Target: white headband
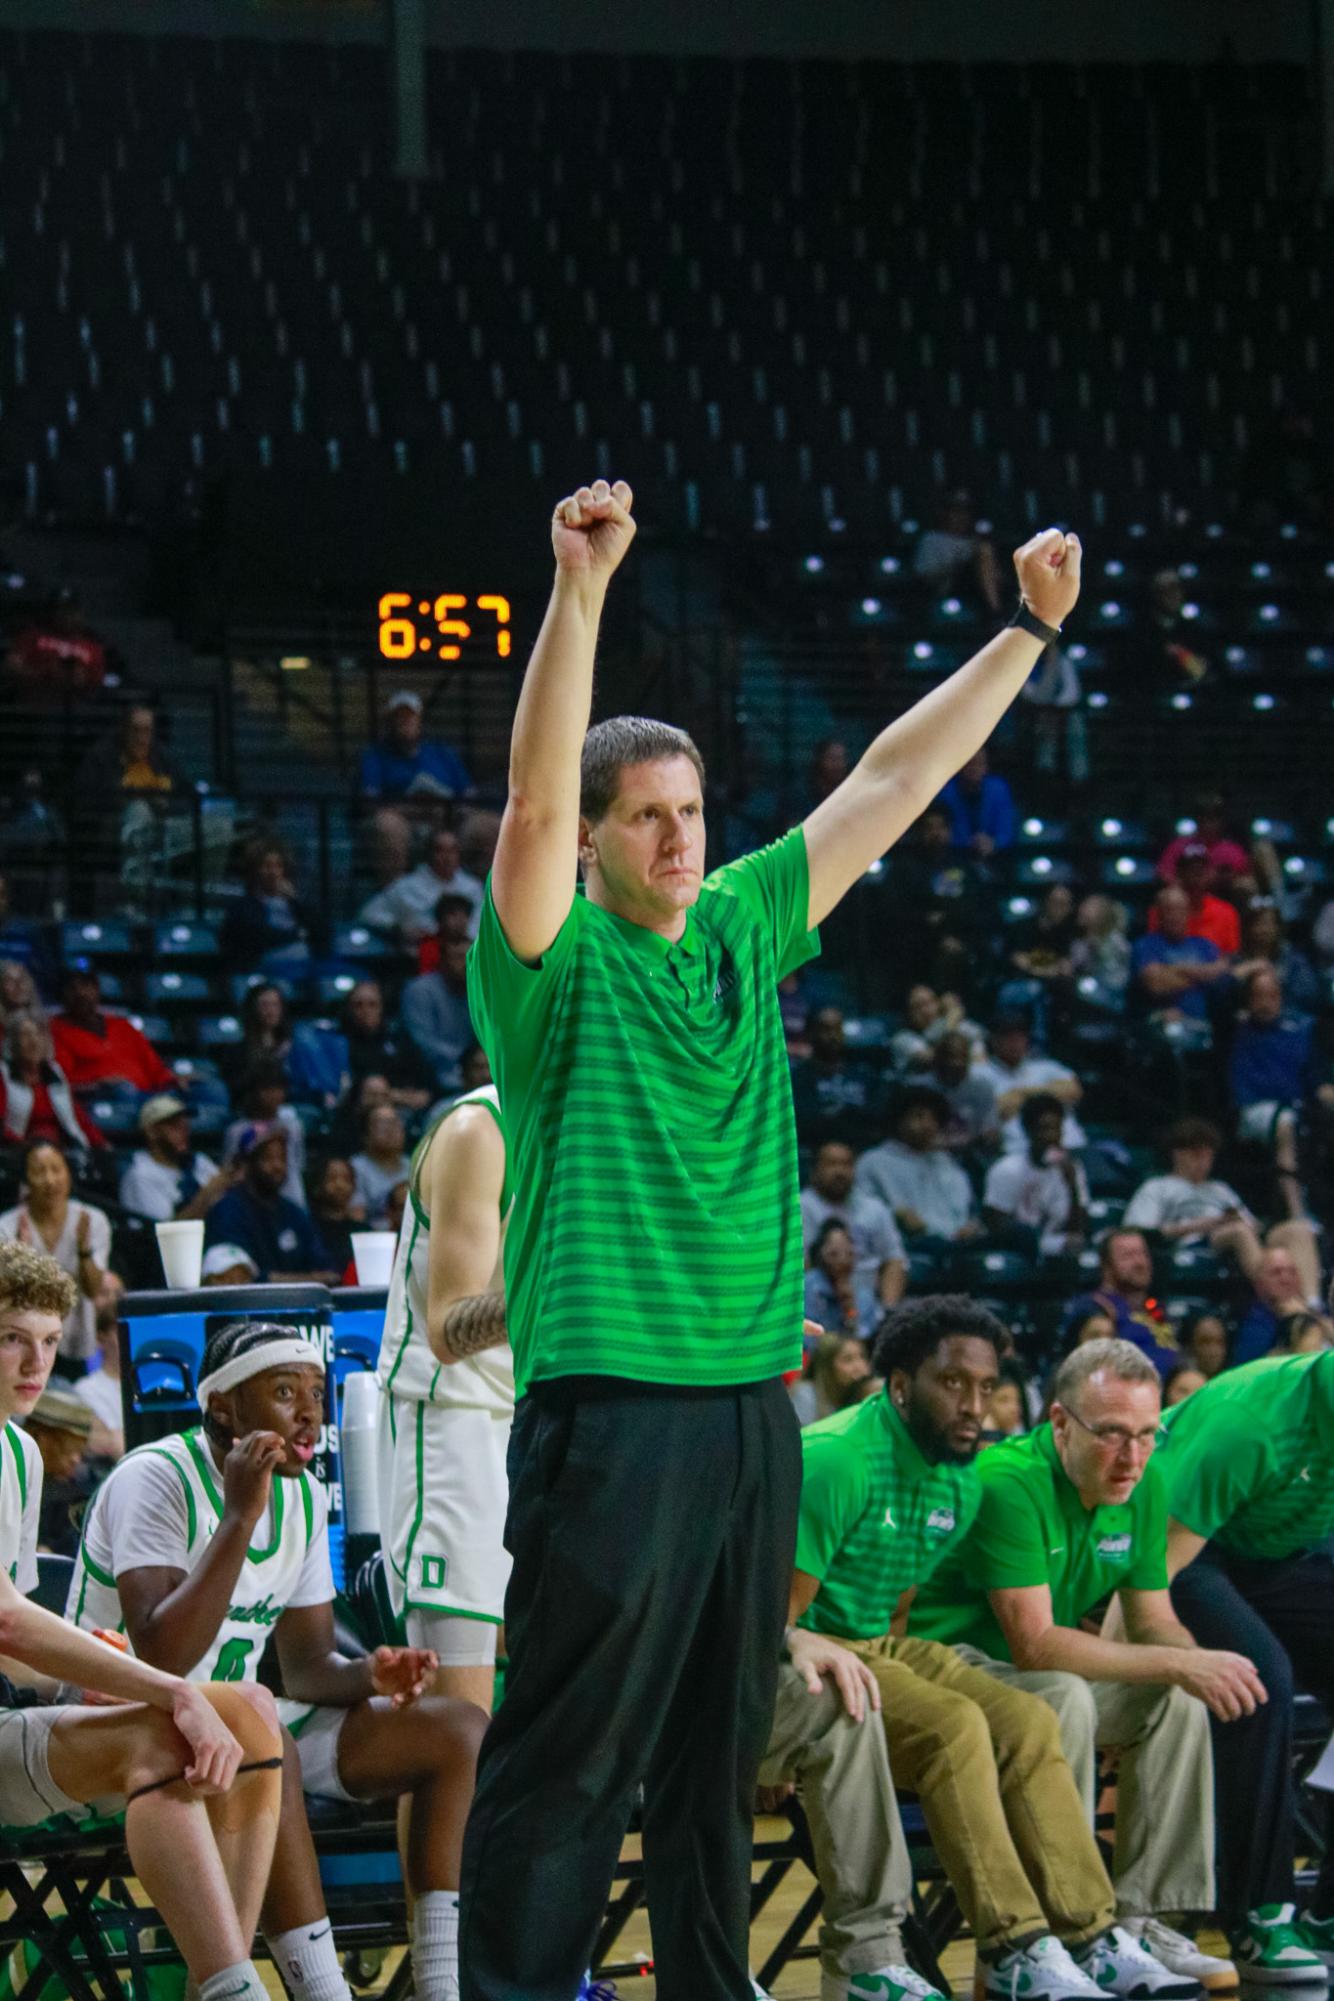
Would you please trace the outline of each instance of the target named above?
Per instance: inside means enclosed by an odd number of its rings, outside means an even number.
[[[197,1383],[197,1400],[202,1411],[207,1412],[209,1396],[213,1393],[222,1393],[265,1371],[286,1366],[313,1366],[324,1372],[326,1368],[325,1356],[318,1346],[303,1336],[294,1333],[288,1338],[265,1343],[234,1357]]]

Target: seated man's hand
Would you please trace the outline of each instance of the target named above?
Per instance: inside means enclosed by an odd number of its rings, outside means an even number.
[[[1186,1649],[1180,1653],[1180,1668],[1175,1678],[1179,1686],[1201,1699],[1215,1716],[1224,1721],[1234,1721],[1251,1714],[1268,1700],[1267,1691],[1253,1663],[1242,1655],[1228,1651],[1207,1649]]]
[[[907,1234],[913,1236],[926,1234],[927,1224],[918,1212],[910,1208],[902,1208],[895,1211],[895,1216],[901,1230]]]
[[[756,1789],[755,1810],[757,1814],[778,1814],[785,1804],[795,1794],[795,1784],[791,1781],[784,1781],[774,1785],[758,1785]]]
[[[372,1688],[375,1694],[387,1697],[399,1708],[406,1706],[424,1693],[438,1666],[438,1657],[431,1649],[380,1646],[371,1657]]]
[[[869,1710],[878,1711],[881,1705],[878,1683],[870,1669],[851,1651],[826,1637],[797,1627],[789,1637],[789,1652],[793,1665],[802,1674],[811,1695],[820,1694],[825,1675],[831,1678],[839,1690],[848,1714],[860,1723]]]

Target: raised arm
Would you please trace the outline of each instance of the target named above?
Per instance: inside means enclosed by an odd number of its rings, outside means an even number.
[[[493,1116],[480,1104],[453,1111],[433,1142],[423,1166],[421,1193],[430,1217],[427,1339],[436,1358],[446,1366],[507,1340],[506,1295],[492,1286],[500,1245],[500,1211],[505,1175],[505,1141]]]
[[[597,481],[558,503],[553,516],[552,539],[557,568],[553,593],[525,676],[512,732],[508,794],[492,872],[493,901],[510,948],[522,961],[536,961],[549,949],[570,910],[576,884],[581,752],[590,717],[596,641],[607,584],[633,540],[632,493],[626,482]]]
[[[809,924],[818,926],[854,884],[924,811],[952,776],[985,743],[1026,682],[1042,650],[1042,641],[1025,631],[1006,628],[954,674],[879,735],[843,782],[805,821],[810,887]],[[1073,608],[1079,595],[1081,548],[1078,537],[1051,528],[1028,541],[1014,556],[1023,603],[1044,624],[1059,626]]]

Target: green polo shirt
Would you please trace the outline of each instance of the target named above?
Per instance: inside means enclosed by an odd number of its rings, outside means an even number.
[[[1265,1359],[1220,1374],[1194,1396],[1166,1412],[1156,1459],[1166,1482],[1170,1514],[1188,1528],[1241,1558],[1279,1559],[1314,1547],[1334,1532],[1334,1352]]]
[[[723,1386],[767,1379],[800,1365],[803,1265],[795,1128],[776,982],[819,950],[807,927],[809,879],[804,833],[799,827],[770,846],[708,875],[675,944],[578,896],[551,947],[535,966],[522,963],[509,948],[488,890],[468,968],[469,1009],[498,1086],[513,1163],[515,1198],[505,1249],[508,1319],[520,1395],[534,1380],[594,1373],[665,1384]]]
[[[885,1635],[903,1591],[922,1582],[966,1533],[978,1508],[978,1486],[973,1465],[932,1465],[921,1454],[901,1417],[883,1392],[802,1430],[803,1476],[795,1568],[819,1579],[820,1588],[800,1623],[815,1630],[854,1639]]]
[[[1154,1455],[1127,1503],[1086,1509],[1060,1463],[1049,1423],[1029,1434],[985,1449],[976,1464],[982,1493],[976,1523],[966,1540],[917,1595],[909,1616],[909,1633],[954,1644],[967,1643],[997,1659],[1010,1659],[1009,1649],[986,1596],[991,1590],[1048,1585],[1056,1624],[1072,1628],[1110,1593],[1125,1588],[1148,1591],[1166,1589],[1166,1488]]]

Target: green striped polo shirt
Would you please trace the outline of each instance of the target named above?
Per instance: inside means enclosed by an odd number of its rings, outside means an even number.
[[[1155,1459],[1167,1480],[1170,1514],[1190,1530],[1242,1558],[1279,1559],[1314,1547],[1334,1532],[1334,1351],[1262,1360],[1222,1373],[1185,1402],[1166,1412]]]
[[[978,1483],[973,1465],[930,1464],[917,1448],[904,1421],[884,1392],[805,1428],[802,1433],[803,1475],[795,1568],[820,1580],[820,1589],[799,1623],[816,1631],[854,1639],[885,1635],[902,1593],[921,1583],[966,1533],[978,1509]]]
[[[505,1249],[508,1317],[519,1395],[534,1381],[580,1373],[673,1385],[722,1386],[758,1381],[799,1366],[803,1270],[795,1129],[776,982],[819,950],[807,927],[809,880],[804,834],[799,827],[774,844],[708,875],[677,942],[611,914],[578,893],[555,941],[535,966],[510,951],[488,890],[468,965],[469,1007],[500,1092],[516,1194]]]

